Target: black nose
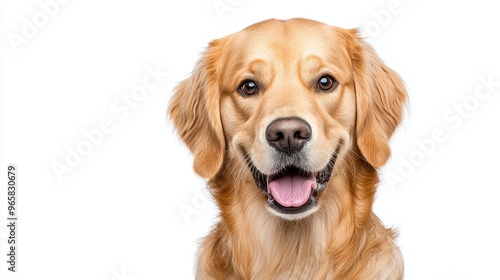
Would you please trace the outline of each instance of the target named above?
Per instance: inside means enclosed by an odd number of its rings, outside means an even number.
[[[294,152],[301,150],[304,145],[311,137],[311,128],[309,124],[303,120],[298,118],[285,118],[281,119],[278,119],[274,121],[267,127],[266,132],[266,136],[268,143],[279,151],[286,153],[290,155]]]

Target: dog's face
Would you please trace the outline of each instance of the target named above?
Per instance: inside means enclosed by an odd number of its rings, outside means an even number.
[[[269,22],[246,29],[230,45],[226,62],[221,74],[221,117],[226,136],[227,143],[231,149],[242,161],[246,161],[260,190],[268,197],[267,204],[274,213],[286,218],[294,218],[307,215],[317,208],[318,195],[327,185],[337,157],[350,146],[352,132],[354,128],[356,111],[353,78],[350,58],[341,43],[342,38],[333,30],[325,26],[312,27],[296,21],[290,27],[280,22]]]
[[[213,42],[197,66],[193,75],[179,86],[170,106],[170,114],[181,137],[195,155],[195,171],[203,177],[231,176],[242,182],[252,181],[253,192],[258,192],[262,199],[258,201],[273,214],[286,219],[299,219],[314,213],[321,205],[322,193],[328,191],[330,179],[335,170],[354,155],[374,167],[381,167],[390,155],[388,140],[400,121],[405,97],[404,87],[398,76],[383,64],[370,47],[360,40],[354,30],[346,30],[303,19],[285,21],[271,20],[250,26],[242,31]]]

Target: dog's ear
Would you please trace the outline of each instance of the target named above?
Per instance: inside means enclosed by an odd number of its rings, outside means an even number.
[[[374,167],[381,167],[389,159],[391,152],[389,144],[389,140],[396,128],[400,123],[402,119],[404,106],[407,99],[407,95],[405,86],[402,80],[397,73],[387,66],[382,61],[371,46],[358,36],[358,30],[349,30],[350,34],[354,41],[350,48],[354,77],[354,81],[356,96],[356,130],[357,144],[360,151],[365,160]]]
[[[172,121],[180,137],[191,151],[194,156],[194,171],[203,178],[212,178],[220,169],[224,160],[225,142],[222,127],[220,113],[220,95],[217,70],[219,58],[221,57],[222,47],[220,41],[213,41],[199,60],[190,76],[178,85],[170,102],[168,110],[168,114]]]

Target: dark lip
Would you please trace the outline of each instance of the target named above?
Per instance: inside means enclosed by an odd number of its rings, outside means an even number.
[[[282,214],[290,215],[303,213],[317,206],[319,193],[324,190],[331,177],[332,172],[337,158],[337,153],[335,152],[326,166],[321,171],[314,173],[318,187],[312,191],[308,201],[305,204],[298,207],[287,207],[280,205],[268,191],[268,177],[277,176],[277,174],[288,172],[293,172],[305,174],[311,174],[311,172],[306,171],[295,165],[288,166],[273,174],[267,175],[259,171],[253,164],[250,158],[247,158],[247,163],[252,174],[256,184],[262,193],[267,196],[267,205],[272,209]]]

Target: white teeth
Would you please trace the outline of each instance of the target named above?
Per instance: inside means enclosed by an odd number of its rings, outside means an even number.
[[[269,182],[270,178],[269,180],[270,176],[268,175],[263,175],[266,176],[266,184],[268,197],[271,197],[271,192],[269,188]]]
[[[323,191],[326,187],[327,184],[325,183],[321,183],[323,184],[317,184],[317,186],[316,191],[319,192]]]

